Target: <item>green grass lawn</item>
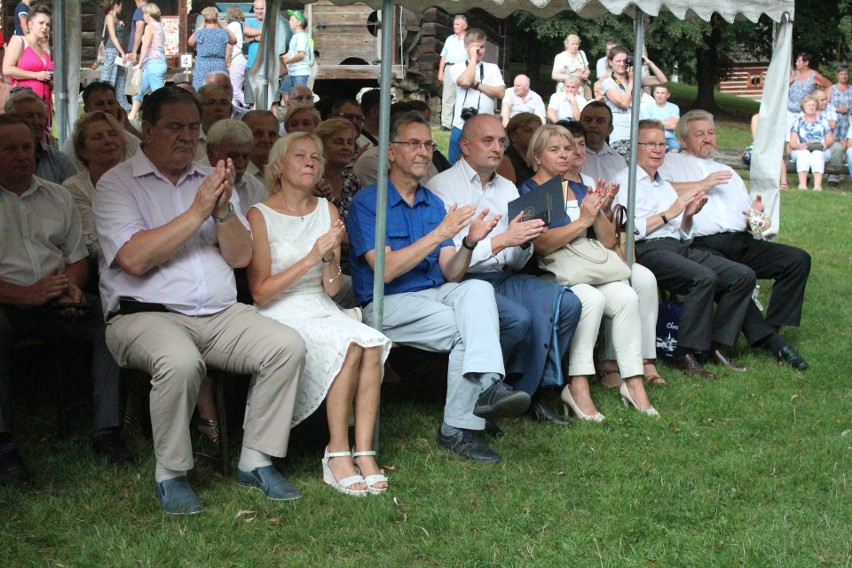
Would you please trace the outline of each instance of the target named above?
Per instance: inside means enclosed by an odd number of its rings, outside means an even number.
[[[36,479],[28,488],[0,488],[0,566],[472,566],[753,567],[849,566],[852,562],[852,495],[849,484],[852,443],[852,393],[850,383],[852,227],[852,195],[849,191],[801,192],[783,192],[781,241],[805,248],[814,257],[802,328],[782,331],[812,365],[803,373],[778,365],[767,353],[740,348],[737,361],[749,366],[749,373],[734,374],[718,368],[719,381],[698,381],[661,367],[669,385],[649,389],[650,399],[663,416],[657,422],[620,406],[617,394],[596,388],[592,395],[608,421],[565,429],[518,419],[502,421],[508,436],[491,444],[504,458],[497,466],[473,465],[438,449],[434,440],[442,409],[442,386],[429,391],[415,369],[401,373],[421,388],[386,387],[382,405],[381,458],[392,483],[388,494],[358,499],[338,494],[321,481],[320,461],[324,440],[322,417],[293,431],[289,456],[277,465],[305,494],[301,500],[281,505],[215,474],[201,462],[189,476],[206,507],[202,516],[174,517],[163,514],[152,495],[154,461],[150,444],[137,448],[138,464],[129,468],[112,468],[92,455],[88,446],[88,413],[79,412],[70,439],[56,439],[46,395],[24,394],[17,418],[21,450]],[[763,283],[762,300],[767,303],[771,284]],[[446,132],[434,136],[446,148]]]
[[[667,370],[668,386],[651,389],[650,398],[663,417],[657,422],[621,406],[615,393],[596,389],[592,395],[608,420],[600,425],[582,423],[569,430],[518,419],[503,421],[508,436],[492,444],[505,458],[496,466],[469,464],[436,448],[434,437],[441,415],[441,390],[425,395],[398,387],[385,393],[382,414],[381,461],[388,469],[392,489],[385,495],[359,499],[339,495],[321,482],[322,429],[305,425],[293,432],[290,456],[278,465],[305,494],[296,503],[274,503],[199,464],[190,476],[206,508],[196,517],[164,516],[151,494],[154,462],[150,445],[139,447],[137,466],[115,469],[94,458],[88,449],[86,412],[80,414],[71,439],[56,440],[49,414],[32,410],[17,416],[23,453],[37,480],[28,488],[0,488],[1,566],[677,566],[849,566],[852,511],[849,482],[852,422],[850,410],[850,257],[852,198],[848,192],[829,191],[819,194],[791,191],[783,194],[781,241],[800,245],[812,253],[813,263],[802,329],[783,331],[812,365],[802,373],[777,365],[766,353],[741,350],[738,360],[750,368],[745,375],[718,370],[717,382],[698,381]]]

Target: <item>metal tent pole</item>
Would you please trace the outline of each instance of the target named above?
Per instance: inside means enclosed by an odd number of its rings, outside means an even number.
[[[644,14],[637,6],[634,17],[634,31],[635,35],[634,54],[634,71],[632,101],[630,151],[627,208],[628,212],[626,226],[627,239],[626,256],[628,265],[632,265],[635,248],[635,208],[637,173],[636,159],[638,155],[638,128],[640,112],[641,92],[642,84],[641,67],[644,39]]]
[[[394,5],[393,0],[384,0],[381,20],[382,30],[380,85],[380,115],[378,169],[376,203],[375,248],[376,252],[374,270],[373,307],[375,326],[380,331],[383,326],[383,314],[386,230],[388,170],[388,159],[392,78],[393,36],[393,16]]]

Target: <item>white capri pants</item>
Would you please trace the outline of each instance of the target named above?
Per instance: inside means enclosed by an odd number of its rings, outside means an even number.
[[[813,151],[801,150],[796,150],[791,153],[791,157],[796,163],[796,172],[806,172],[810,170],[814,173],[824,173],[826,160],[830,159],[830,150],[817,150]]]
[[[581,300],[582,306],[581,318],[574,334],[569,350],[569,376],[594,375],[595,369],[593,357],[600,324],[603,316],[613,319],[613,343],[620,374],[624,378],[643,375],[643,369],[641,345],[641,331],[638,295],[625,280],[596,286],[581,284],[570,286],[573,293]]]
[[[631,268],[631,286],[638,296],[639,304],[639,312],[641,331],[641,352],[643,359],[656,360],[656,326],[658,318],[659,300],[657,282],[653,273],[641,264],[634,262]],[[604,321],[604,336],[603,347],[598,354],[598,360],[616,360],[616,353],[613,341],[613,320],[607,317]]]

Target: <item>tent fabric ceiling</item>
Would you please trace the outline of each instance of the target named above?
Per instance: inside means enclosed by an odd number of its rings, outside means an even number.
[[[727,0],[647,0],[640,1],[621,0],[406,0],[397,3],[416,13],[432,6],[440,7],[451,13],[461,13],[475,8],[484,10],[490,14],[503,18],[516,11],[527,11],[541,17],[548,17],[562,11],[572,11],[586,18],[594,18],[609,13],[618,14],[634,12],[634,8],[639,7],[646,15],[655,16],[664,11],[669,11],[680,19],[695,19],[709,20],[713,13],[717,13],[728,22],[743,18],[756,22],[763,13],[776,22],[780,22],[786,13],[791,21],[794,13],[794,0],[751,0],[747,1]],[[378,10],[382,8],[383,0],[361,0],[360,2]],[[357,0],[331,0],[336,5],[353,5]]]

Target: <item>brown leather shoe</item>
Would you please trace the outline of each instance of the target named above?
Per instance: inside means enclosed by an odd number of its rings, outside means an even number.
[[[681,371],[686,375],[691,376],[695,376],[706,379],[711,380],[716,378],[714,374],[704,369],[695,357],[692,353],[679,357],[672,358],[671,365],[672,367]]]
[[[738,365],[733,361],[729,357],[724,351],[722,347],[717,345],[714,345],[710,353],[710,360],[714,363],[722,366],[734,372],[746,372],[747,368]]]

